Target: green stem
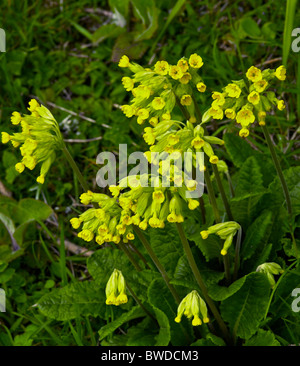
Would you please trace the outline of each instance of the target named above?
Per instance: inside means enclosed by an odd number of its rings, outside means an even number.
[[[239,255],[241,243],[242,232],[242,228],[241,227],[238,231],[237,235],[235,251],[234,272],[233,270],[233,280],[234,282],[237,278],[237,275],[240,263],[240,259]]]
[[[124,252],[126,254],[130,261],[138,272],[139,272],[143,269],[140,266],[135,260],[129,249],[125,246],[127,245],[121,241],[118,244],[118,245]]]
[[[170,284],[170,280],[168,276],[166,271],[160,262],[158,258],[151,247],[148,241],[140,229],[136,226],[133,226],[134,230],[151,258],[158,270],[161,274],[166,284],[173,296],[176,302],[179,304],[181,300],[174,287]]]
[[[216,165],[212,163],[212,167],[215,177],[219,190],[228,218],[230,221],[234,221],[233,217],[227,197],[222,183],[218,169]]]
[[[85,192],[88,191],[88,186],[78,167],[73,158],[69,152],[66,146],[65,145],[62,149],[64,155],[66,159],[72,168],[78,179],[82,187]]]
[[[281,168],[280,163],[278,159],[274,145],[271,140],[270,135],[266,126],[262,126],[262,128],[268,147],[270,151],[273,162],[277,172],[277,174],[281,183],[287,207],[287,210],[290,216],[292,215],[292,208],[291,201],[288,188]]]
[[[220,214],[218,209],[216,200],[213,187],[211,180],[210,175],[207,169],[207,165],[206,168],[204,171],[204,176],[206,184],[206,186],[210,202],[213,210],[216,223],[220,223],[221,221],[221,219]]]
[[[128,284],[127,282],[126,285],[126,286],[129,292],[136,302],[147,315],[155,322],[157,322],[157,321],[151,313],[147,310],[139,299],[136,295],[132,289]]]
[[[191,269],[198,284],[202,292],[203,297],[204,297],[206,302],[215,318],[219,326],[227,341],[230,341],[229,333],[225,323],[221,317],[219,312],[214,303],[208,294],[208,292],[205,284],[199,271],[191,250],[190,246],[186,237],[181,223],[176,223],[177,229],[186,255]]]

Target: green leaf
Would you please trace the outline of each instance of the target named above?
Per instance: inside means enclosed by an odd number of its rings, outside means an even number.
[[[143,317],[145,316],[145,312],[138,306],[135,306],[128,311],[124,313],[119,317],[115,320],[100,328],[99,332],[100,340],[100,341],[112,333],[121,326],[125,323],[130,321],[131,320]]]
[[[27,222],[31,220],[38,220],[43,221],[47,219],[53,212],[50,206],[41,201],[29,198],[26,198],[19,201],[18,206],[17,212],[16,219],[20,224]]]
[[[231,133],[227,133],[222,137],[225,142],[226,149],[228,153],[230,158],[236,167],[242,167],[245,162],[248,158],[248,157],[253,155],[254,151],[250,145],[243,139],[237,135]]]
[[[245,160],[243,165],[240,169],[238,176],[237,185],[235,191],[235,197],[231,201],[231,205],[233,216],[238,223],[241,224],[244,229],[252,222],[256,214],[256,206],[262,196],[266,191],[263,185],[263,180],[260,168],[255,157],[251,156]]]
[[[115,38],[126,31],[126,29],[116,25],[117,24],[106,24],[102,26],[95,31],[92,36],[92,42],[95,43],[99,43],[103,41],[108,38]]]
[[[173,276],[174,271],[179,259],[183,253],[182,245],[179,238],[175,225],[170,224],[166,224],[165,230],[150,229],[150,244],[152,248],[158,257],[160,261],[168,273]]]
[[[247,276],[245,276],[241,278],[232,283],[229,287],[222,286],[215,284],[210,285],[208,288],[208,292],[211,298],[216,301],[222,301],[233,295],[235,293],[241,288],[246,280]]]
[[[167,316],[158,308],[154,306],[152,306],[154,311],[156,315],[156,318],[158,322],[160,328],[159,333],[156,337],[155,336],[156,340],[155,346],[168,346],[171,338],[170,327],[169,321]]]
[[[224,320],[229,323],[229,325],[234,335],[241,338],[246,339],[250,338],[258,329],[268,304],[270,290],[270,286],[266,276],[261,273],[251,273],[246,276],[245,282],[241,288],[231,296],[222,301],[221,306],[221,314]]]
[[[253,19],[249,17],[244,17],[246,18],[242,18],[240,22],[240,26],[246,35],[252,38],[258,38],[261,36],[261,32],[260,29],[257,24]]]
[[[280,344],[275,338],[275,334],[270,331],[266,331],[262,329],[259,329],[258,332],[244,343],[243,346],[280,346]]]
[[[241,252],[241,259],[245,260],[251,257],[255,253],[257,258],[258,253],[261,252],[264,247],[267,243],[268,236],[272,223],[272,212],[266,210],[258,217],[255,220],[248,228],[242,245]]]
[[[300,213],[300,166],[296,166],[283,171],[284,176],[287,184],[291,200],[293,211],[295,215]],[[285,200],[280,181],[277,175],[273,182],[269,186],[268,190],[272,195],[270,204],[272,205],[271,207],[275,210],[279,208],[284,204]]]
[[[92,281],[91,282],[85,281],[87,282],[75,282],[64,287],[52,290],[52,291],[45,295],[38,301],[37,306],[44,315],[52,319],[63,321],[77,318],[81,315],[87,316],[89,315],[94,316],[104,316],[105,312],[105,291],[102,290],[96,282]]]

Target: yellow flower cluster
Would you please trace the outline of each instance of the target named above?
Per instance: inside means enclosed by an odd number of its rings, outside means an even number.
[[[175,165],[172,170],[170,180],[180,183],[180,187],[163,187],[162,181],[162,177],[165,173],[163,165],[159,169],[161,175],[153,176],[149,175],[141,176],[132,176],[128,177],[130,189],[122,194],[121,192],[123,183],[121,179],[119,186],[111,186],[110,190],[115,197],[118,197],[118,202],[122,209],[123,217],[127,219],[121,223],[127,225],[133,224],[146,231],[148,225],[153,228],[164,228],[166,222],[174,223],[177,222],[179,223],[184,221],[184,212],[187,206],[191,210],[196,209],[199,205],[199,201],[192,198],[186,198],[186,191],[191,192],[197,188],[197,182],[191,179],[186,182],[182,182],[183,178],[181,173],[177,173]]]
[[[220,238],[224,240],[224,242],[223,247],[221,251],[221,255],[226,255],[228,250],[232,243],[233,239],[233,238],[237,232],[241,228],[239,224],[233,221],[228,221],[230,222],[226,222],[214,225],[210,227],[206,230],[201,231],[200,234],[202,238],[203,239],[207,239],[207,237],[211,234],[215,234],[219,236]]]
[[[242,137],[247,137],[249,134],[249,126],[257,120],[260,125],[265,125],[265,120],[267,112],[275,105],[280,112],[285,108],[285,104],[283,100],[278,99],[273,91],[268,91],[273,79],[282,81],[286,79],[286,70],[284,66],[279,66],[276,70],[268,69],[262,71],[255,66],[251,66],[246,73],[246,81],[242,79],[241,80],[233,81],[223,88],[221,93],[216,91],[212,93],[212,97],[213,101],[208,113],[214,119],[222,120],[225,114],[227,119],[235,120],[241,127],[239,134]]]
[[[109,305],[115,305],[117,306],[121,304],[127,303],[128,299],[126,293],[126,285],[124,277],[121,271],[116,269],[115,268],[109,279],[107,283],[105,291],[106,293],[106,304]]]
[[[78,216],[73,218],[69,221],[74,229],[79,229],[81,226],[81,230],[78,234],[79,237],[88,242],[94,239],[100,246],[105,242],[112,242],[118,244],[120,241],[127,242],[134,239],[134,236],[132,228],[132,220],[129,214],[129,210],[124,210],[119,206],[116,198],[112,198],[105,194],[91,192],[90,190],[80,196],[81,203],[88,206],[91,202],[100,207],[98,208],[90,208],[86,211]]]
[[[63,142],[57,121],[46,107],[42,106],[33,98],[29,103],[28,110],[32,113],[29,115],[22,115],[18,112],[13,112],[11,119],[12,125],[20,125],[23,131],[10,135],[6,132],[2,132],[2,143],[7,143],[10,141],[15,148],[19,147],[23,159],[14,166],[18,173],[22,173],[26,168],[33,170],[37,164],[41,163],[40,174],[37,179],[37,182],[43,184],[47,173],[56,156],[56,151],[60,150],[63,146]]]
[[[123,113],[129,118],[133,116],[137,116],[137,123],[142,124],[147,120],[151,126],[156,126],[159,121],[170,120],[172,112],[177,100],[186,107],[189,113],[189,121],[196,122],[194,110],[195,108],[192,96],[193,88],[201,92],[205,91],[206,87],[202,79],[198,74],[198,70],[202,67],[203,63],[201,56],[193,54],[188,58],[183,57],[179,60],[176,65],[171,65],[166,61],[157,61],[152,68],[144,68],[136,63],[130,62],[129,58],[125,55],[120,59],[119,66],[125,68],[129,68],[133,75],[132,77],[124,76],[122,79],[122,83],[126,91],[130,91],[133,97],[130,103],[122,106]]]
[[[175,320],[178,324],[180,322],[183,315],[184,315],[189,319],[193,317],[192,324],[193,326],[197,326],[201,325],[203,319],[203,323],[209,323],[208,312],[207,307],[205,301],[201,297],[196,290],[191,291],[181,302],[178,307],[177,311],[177,315]]]

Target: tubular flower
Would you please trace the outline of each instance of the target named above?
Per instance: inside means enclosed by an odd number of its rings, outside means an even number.
[[[210,227],[206,230],[201,231],[200,234],[202,238],[203,239],[207,239],[210,234],[215,234],[219,236],[224,242],[223,247],[221,251],[221,255],[226,255],[228,250],[232,243],[233,238],[237,231],[241,229],[240,225],[237,223],[233,221],[228,221],[230,222],[226,222],[214,225]]]
[[[239,135],[244,138],[248,136],[250,132],[250,127],[256,120],[261,125],[265,124],[266,117],[267,113],[271,111],[274,106],[281,111],[286,107],[284,101],[277,98],[275,92],[269,90],[277,80],[283,81],[286,77],[286,70],[284,66],[279,66],[276,70],[272,69],[261,70],[254,66],[252,66],[247,70],[245,79],[235,80],[223,87],[221,92],[213,92],[211,106],[204,114],[203,122],[207,122],[208,117],[218,120],[222,120],[225,116],[241,125],[241,129]]]
[[[22,115],[18,112],[13,112],[11,119],[12,125],[21,125],[22,131],[10,135],[5,132],[2,132],[2,143],[8,143],[10,140],[14,148],[19,147],[23,159],[14,166],[17,172],[22,173],[26,168],[33,170],[37,164],[41,164],[40,174],[37,178],[37,182],[43,184],[45,179],[45,177],[56,157],[56,152],[62,149],[64,145],[57,121],[46,107],[42,106],[33,98],[29,103],[28,109],[32,114],[20,116]]]
[[[189,319],[193,318],[192,323],[193,326],[198,326],[204,323],[209,323],[208,312],[207,307],[205,301],[201,297],[196,290],[191,291],[180,303],[177,310],[177,315],[175,319],[177,323],[181,322],[182,316],[185,315]]]
[[[114,270],[110,277],[108,281],[105,289],[106,297],[106,304],[109,305],[113,305],[117,306],[128,302],[128,299],[126,293],[126,283],[123,275],[121,271],[116,269],[114,269]]]
[[[266,274],[270,284],[272,288],[275,286],[275,282],[274,275],[282,274],[284,272],[280,265],[276,263],[272,262],[268,263],[265,263],[258,266],[256,270],[257,272],[261,272]]]

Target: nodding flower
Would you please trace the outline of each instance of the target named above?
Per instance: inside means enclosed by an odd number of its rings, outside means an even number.
[[[6,143],[11,142],[14,148],[19,148],[22,158],[22,160],[15,165],[15,168],[18,173],[22,173],[27,168],[32,170],[39,164],[41,163],[40,174],[36,179],[38,183],[43,184],[45,180],[45,177],[56,158],[56,153],[63,148],[64,144],[59,128],[58,123],[50,112],[45,106],[41,105],[33,98],[29,103],[28,111],[32,113],[30,115],[26,114],[22,115],[16,111],[12,113],[11,121],[14,126],[21,126],[22,131],[10,135],[6,132],[2,132],[2,143]]]

